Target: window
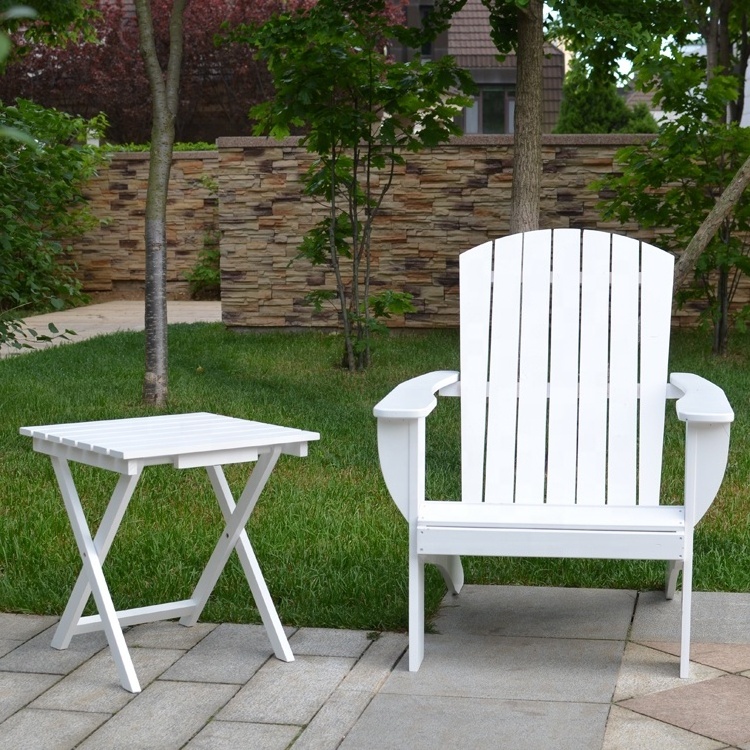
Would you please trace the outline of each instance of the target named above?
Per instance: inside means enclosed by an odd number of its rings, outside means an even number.
[[[424,28],[426,20],[433,11],[433,5],[419,5],[420,22],[423,29]],[[432,46],[433,46],[431,41],[426,41],[421,48],[421,58],[428,61],[431,57],[433,52]]]
[[[466,134],[497,134],[512,133],[515,107],[515,88],[508,86],[487,86],[481,88],[479,95],[475,97],[473,106],[464,111],[463,129]]]

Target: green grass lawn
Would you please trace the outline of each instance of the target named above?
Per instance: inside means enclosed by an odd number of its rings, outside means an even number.
[[[404,629],[407,622],[407,528],[384,488],[378,467],[373,405],[399,381],[425,371],[457,367],[458,337],[450,331],[392,337],[379,344],[371,371],[354,377],[336,368],[342,350],[340,337],[320,334],[232,334],[219,325],[170,326],[170,412],[209,411],[318,431],[322,436],[305,459],[282,457],[249,524],[249,533],[284,624],[371,629]],[[48,457],[33,453],[30,439],[17,435],[20,426],[148,415],[140,400],[143,372],[143,333],[122,333],[0,361],[0,611],[60,614],[80,569],[78,555]],[[128,608],[189,597],[223,525],[205,471],[148,467],[104,567],[117,607]],[[696,539],[695,586],[704,590],[750,591],[750,552],[748,422],[750,339],[736,338],[726,359],[710,358],[706,335],[681,332],[674,337],[671,369],[702,374],[723,386],[736,412],[729,466],[721,493],[701,524]],[[468,582],[594,587],[658,588],[662,585],[663,563],[608,561],[482,558],[465,560]],[[458,491],[458,402],[445,398],[428,423],[428,493],[433,497],[454,497]],[[258,621],[258,615],[234,555],[203,613],[204,621]],[[117,478],[110,472],[73,464],[74,477],[93,528],[98,522]],[[668,501],[681,501],[682,425],[673,418],[669,404],[663,494]],[[428,571],[427,606],[434,612],[444,591],[439,573]],[[226,473],[236,493],[244,484],[249,466],[229,466]]]

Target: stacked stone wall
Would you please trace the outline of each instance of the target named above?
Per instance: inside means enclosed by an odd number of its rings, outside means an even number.
[[[302,193],[302,177],[313,160],[296,139],[226,138],[218,140],[218,152],[177,153],[173,162],[168,212],[168,295],[173,298],[186,297],[188,289],[184,274],[194,267],[207,235],[220,229],[223,320],[229,325],[242,328],[335,327],[335,311],[317,312],[303,300],[311,290],[335,289],[333,273],[295,257],[303,235],[324,216],[324,208]],[[385,289],[411,292],[417,311],[389,322],[394,328],[450,328],[458,323],[458,257],[461,251],[508,232],[512,179],[512,136],[475,136],[458,138],[445,145],[420,154],[407,154],[407,165],[399,168],[375,225],[373,239],[375,291]],[[101,225],[76,244],[74,253],[86,291],[117,296],[142,294],[145,276],[144,216],[149,154],[116,154],[89,187],[89,199]],[[601,198],[591,182],[615,170],[614,156],[618,148],[645,140],[646,136],[544,136],[541,228],[572,227],[621,232],[660,245],[659,234],[633,225],[602,221],[596,206]],[[700,310],[697,303],[674,316],[676,325],[693,325]],[[740,289],[738,302],[748,302],[750,295],[747,284]]]
[[[88,185],[86,193],[91,208],[99,225],[74,243],[72,255],[85,291],[99,297],[142,297],[145,283],[145,211],[149,164],[149,153],[112,153],[108,162]],[[211,151],[175,153],[171,172],[167,213],[168,228],[167,243],[167,284],[169,297],[176,299],[188,297],[188,285],[184,275],[194,267],[207,235],[217,228],[218,198],[215,186],[217,177],[218,155]]]

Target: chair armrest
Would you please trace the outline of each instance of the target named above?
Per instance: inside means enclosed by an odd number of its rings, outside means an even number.
[[[455,371],[435,371],[408,380],[398,385],[374,407],[373,413],[376,418],[407,419],[426,417],[435,408],[437,401],[434,393],[445,387],[458,382],[459,378],[459,373]]]
[[[682,421],[691,422],[730,423],[734,421],[734,413],[722,389],[709,381],[697,375],[686,373],[671,373],[669,382],[684,394],[676,401],[676,410],[678,418]]]

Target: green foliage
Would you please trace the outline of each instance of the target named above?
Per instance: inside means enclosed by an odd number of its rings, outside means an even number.
[[[6,138],[0,140],[0,312],[38,309],[57,304],[74,303],[81,299],[80,285],[66,259],[66,240],[83,233],[92,223],[83,192],[87,180],[93,175],[100,160],[98,150],[85,144],[87,135],[101,130],[103,123],[100,117],[89,121],[76,118],[21,100],[14,106],[0,105],[0,126],[27,132],[33,139],[33,146]]]
[[[204,246],[199,253],[197,263],[185,276],[189,284],[191,299],[200,300],[217,300],[221,298],[220,254],[219,241],[219,233],[215,231],[208,231],[204,238]]]
[[[699,86],[693,70],[687,69],[685,81],[697,84],[683,87],[684,113],[663,125],[657,138],[647,146],[626,148],[618,153],[618,161],[622,166],[622,175],[609,177],[597,184],[608,196],[601,205],[604,218],[624,222],[635,220],[645,227],[668,229],[659,241],[674,252],[684,249],[738,169],[750,154],[750,130],[709,118],[724,109],[733,84],[722,76],[715,76],[707,85]],[[697,262],[693,285],[676,293],[678,303],[699,299],[704,314],[713,326],[713,351],[722,354],[733,321],[743,322],[750,312],[747,308],[732,312],[731,303],[741,275],[750,273],[750,198],[743,196]],[[663,96],[665,101],[678,104],[678,85],[669,79]]]
[[[216,142],[212,143],[200,141],[198,142],[175,142],[173,145],[173,151],[177,152],[194,151],[216,151]],[[151,147],[149,142],[145,143],[107,144],[102,148],[109,152],[149,152]]]
[[[613,82],[589,76],[582,63],[574,61],[566,77],[563,89],[563,98],[558,122],[554,132],[561,133],[656,133],[659,128],[645,105],[631,109],[619,94]]]
[[[389,24],[386,1],[321,0],[308,10],[278,16],[259,28],[241,27],[234,32],[234,38],[248,42],[266,62],[276,89],[274,98],[252,109],[251,115],[257,120],[256,133],[283,137],[303,127],[303,144],[318,157],[304,178],[304,192],[326,207],[326,215],[306,236],[299,249],[300,256],[313,264],[330,267],[336,280],[336,292],[315,292],[307,298],[318,307],[329,301],[335,305],[344,330],[345,344],[344,365],[351,370],[364,369],[370,362],[370,334],[384,329],[380,319],[412,310],[404,293],[370,302],[371,244],[374,220],[391,185],[396,167],[405,164],[405,154],[436,145],[459,133],[453,117],[471,101],[462,93],[474,90],[472,79],[448,57],[432,62],[395,63],[382,52],[386,40],[404,31]]]

